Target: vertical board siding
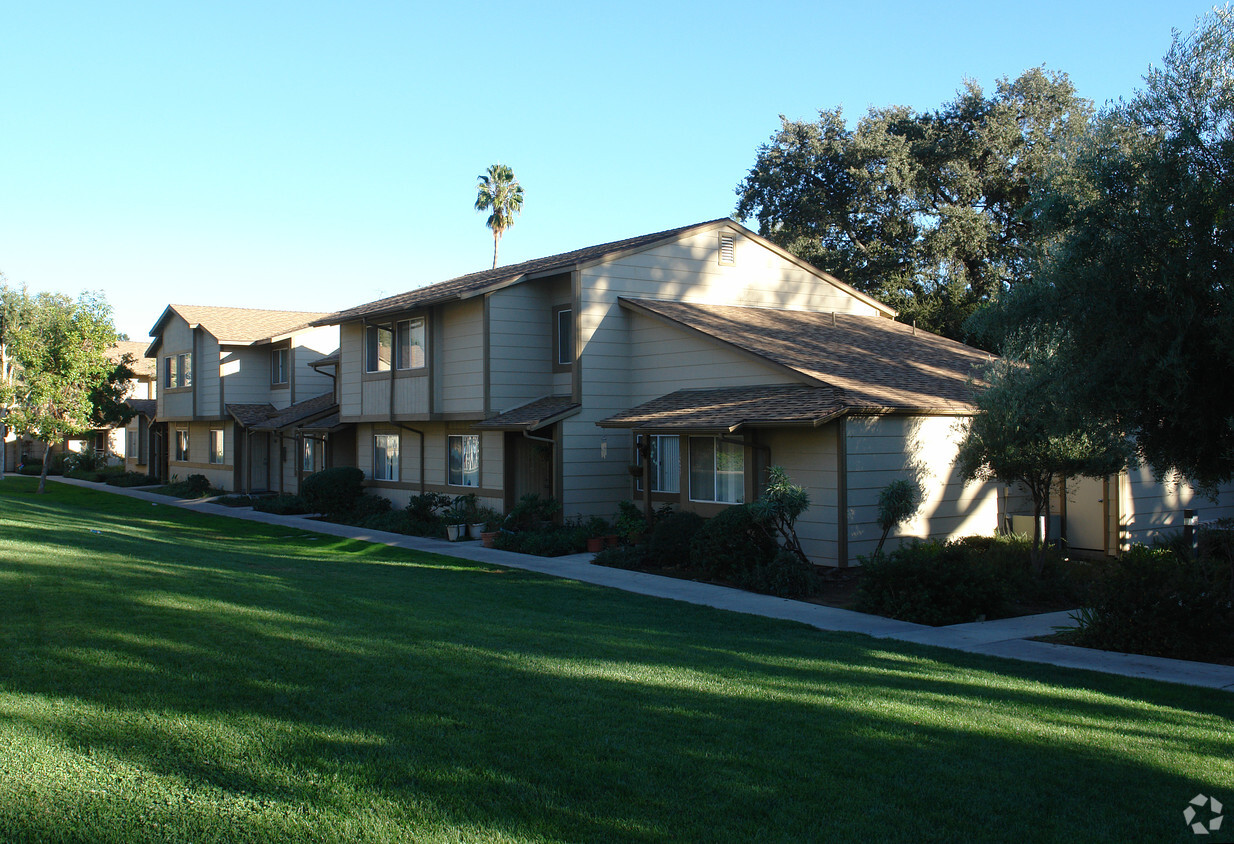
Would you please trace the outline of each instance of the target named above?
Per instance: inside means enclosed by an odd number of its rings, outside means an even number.
[[[892,531],[888,538],[888,549],[897,546],[896,538],[952,538],[970,535],[993,535],[998,527],[998,485],[993,482],[963,483],[954,467],[961,434],[955,417],[896,416],[848,418],[848,512],[850,555],[852,560],[873,554],[882,531],[878,524],[878,496],[888,483],[901,478],[916,481],[922,493],[921,502],[913,518]]]
[[[221,415],[221,349],[216,339],[206,332],[201,332],[198,351],[201,360],[195,360],[193,377],[198,396],[197,412],[199,416],[214,416]]]

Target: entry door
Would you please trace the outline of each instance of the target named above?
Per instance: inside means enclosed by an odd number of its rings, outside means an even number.
[[[260,433],[249,437],[250,443],[250,464],[252,491],[269,491],[268,473],[269,469],[269,434]]]
[[[508,433],[506,440],[506,471],[507,509],[515,505],[522,496],[533,493],[545,498],[553,498],[553,444],[530,440],[519,433]],[[537,432],[540,437],[544,432]]]
[[[1067,497],[1066,521],[1068,546],[1071,550],[1096,553],[1104,553],[1106,549],[1106,512],[1104,500],[1106,485],[1103,479],[1076,478],[1068,480],[1066,485]]]

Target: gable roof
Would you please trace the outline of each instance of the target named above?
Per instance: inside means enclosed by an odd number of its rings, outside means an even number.
[[[311,418],[315,416],[330,413],[337,410],[337,405],[334,400],[333,391],[296,403],[279,411],[268,419],[249,427],[256,431],[277,430]]]
[[[225,406],[226,411],[243,427],[250,428],[269,419],[279,413],[271,403],[230,403]]]
[[[157,408],[157,399],[140,399],[128,398],[123,402],[128,406],[136,413],[151,418],[155,416]]]
[[[581,410],[581,404],[574,402],[570,396],[544,396],[471,426],[476,429],[524,431],[532,432],[575,414]]]
[[[580,266],[606,260],[713,228],[730,227],[785,258],[819,275],[840,289],[889,315],[895,315],[894,310],[801,260],[730,218],[726,217],[635,237],[609,242],[512,265],[476,272],[334,313],[312,324],[319,325],[339,323],[370,317],[384,316],[441,303],[465,299],[530,279],[565,272]]]
[[[622,298],[622,307],[700,334],[778,368],[802,382],[836,389],[845,406],[852,410],[917,410],[931,412],[972,413],[970,381],[978,379],[985,364],[991,359],[987,352],[881,317]]]
[[[145,355],[150,342],[119,340],[104,352],[110,360],[119,363],[124,354],[132,355],[134,361],[129,368],[136,376],[155,377],[157,373],[157,361],[153,358]]]
[[[331,324],[327,322],[315,322],[328,315],[323,312],[289,311],[213,306],[204,306],[169,304],[149,333],[155,338],[146,351],[147,356],[155,354],[161,341],[161,333],[167,321],[174,315],[180,316],[192,328],[201,327],[221,343],[232,345],[250,345],[282,336],[314,324]]]

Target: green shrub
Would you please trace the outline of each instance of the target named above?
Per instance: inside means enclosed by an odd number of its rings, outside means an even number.
[[[280,515],[301,515],[311,512],[299,495],[281,494],[275,496],[263,497],[252,500],[252,506],[256,511]]]
[[[190,474],[184,483],[185,488],[189,493],[189,497],[202,497],[211,491],[211,484],[208,478],[201,474]]]
[[[453,499],[448,495],[430,492],[411,497],[406,509],[410,519],[417,521],[440,521],[442,511],[451,506]]]
[[[736,505],[727,508],[704,524],[691,542],[690,559],[693,567],[721,580],[739,584],[752,570],[770,563],[778,552],[778,545],[747,505]]]
[[[647,550],[648,564],[660,567],[690,566],[691,562],[691,545],[695,537],[704,526],[705,520],[697,514],[689,511],[670,512],[657,521],[650,535]]]
[[[109,485],[120,487],[131,487],[153,485],[158,483],[157,479],[147,474],[129,471],[109,476],[105,482]]]
[[[514,532],[525,531],[542,527],[553,520],[561,508],[560,503],[551,498],[543,498],[535,493],[523,495],[517,503],[504,518],[503,529]]]
[[[819,588],[819,575],[815,566],[803,560],[794,552],[782,547],[771,561],[751,569],[738,585],[748,590],[787,598],[805,598],[816,594]]]
[[[631,501],[623,500],[618,503],[618,513],[614,521],[614,531],[623,542],[634,543],[641,541],[648,528],[648,522],[642,510]]]
[[[583,552],[586,548],[586,528],[579,525],[569,525],[559,526],[555,525],[517,532],[501,531],[494,539],[494,548],[539,556],[550,557],[561,556]]]
[[[620,545],[604,549],[596,554],[592,560],[593,564],[629,570],[636,570],[644,567],[648,563],[646,546],[636,545]]]
[[[1234,624],[1228,568],[1209,557],[1193,561],[1167,548],[1136,546],[1107,568],[1105,576],[1097,582],[1092,605],[1078,616],[1079,628],[1071,637],[1075,643],[1108,650],[1191,659],[1234,656]]]
[[[64,477],[91,482],[98,483],[104,482],[108,478],[108,473],[101,471],[81,469],[70,469],[64,473]]]
[[[368,513],[357,522],[358,526],[369,529],[404,534],[408,533],[408,516],[404,510],[398,510],[386,509],[385,511]]]
[[[363,494],[355,499],[350,509],[346,514],[346,518],[349,523],[368,526],[364,523],[372,516],[383,516],[392,510],[392,502],[385,497],[368,494]],[[398,514],[405,519],[405,513]]]
[[[922,624],[945,625],[969,622],[998,616],[1005,612],[1008,596],[1007,584],[980,555],[972,553],[962,541],[949,543],[937,540],[913,540],[890,554],[862,559],[862,580],[856,595],[855,608],[860,611]]]
[[[360,469],[353,467],[334,467],[312,474],[302,480],[300,487],[300,495],[310,512],[320,513],[329,518],[339,518],[349,513],[363,493],[364,474]]]
[[[64,456],[63,463],[63,472],[70,477],[78,477],[77,473],[96,473],[101,472],[106,468],[107,462],[105,454],[93,448],[88,448],[78,452],[71,452]]]

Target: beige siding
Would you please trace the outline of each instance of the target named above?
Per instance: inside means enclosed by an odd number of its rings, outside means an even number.
[[[443,307],[441,317],[442,335],[434,346],[440,361],[440,377],[437,381],[437,409],[443,413],[473,412],[482,415],[484,408],[484,362],[483,303],[480,298]]]
[[[630,370],[635,330],[646,340],[655,330],[643,327],[647,320],[620,309],[618,297],[665,299],[690,302],[828,311],[874,315],[876,310],[848,293],[751,240],[737,235],[735,266],[724,266],[718,262],[719,233],[714,230],[582,270],[579,326],[583,411],[564,425],[564,489],[566,512],[608,514],[615,502],[628,494],[629,480],[624,476],[629,459],[628,440],[618,445],[608,437],[608,459],[600,458],[600,441],[607,435],[594,423],[641,401],[638,396],[653,397]],[[701,374],[720,383],[766,383],[770,367],[760,376],[744,366],[729,381],[719,367],[709,367],[703,360],[704,350],[683,339],[678,341],[684,353],[681,373],[668,371],[654,376],[666,392],[683,387],[702,386],[690,378]],[[654,349],[647,349],[642,365],[646,372],[654,366]],[[670,371],[678,362],[666,354],[660,364]],[[725,354],[717,344],[711,354],[723,361]],[[776,382],[785,383],[791,376],[776,374]]]
[[[490,410],[495,413],[500,413],[554,392],[569,393],[569,372],[557,377],[552,372],[552,309],[555,304],[566,304],[570,298],[568,283],[547,280],[524,283],[495,292],[489,298]],[[559,378],[564,381],[565,389],[558,391],[554,385]]]
[[[291,404],[315,397],[332,390],[333,386],[333,378],[313,368],[310,363],[332,353],[339,346],[339,329],[336,325],[312,329],[298,334],[291,338],[291,348],[292,384],[295,393],[291,396]]]
[[[955,459],[961,434],[957,420],[951,417],[887,416],[879,417],[850,417],[847,422],[847,505],[850,564],[873,553],[882,532],[878,524],[878,496],[889,482],[902,478],[916,481],[922,492],[922,501],[914,517],[890,534],[887,547],[896,548],[895,538],[918,537],[952,538],[970,535],[992,535],[998,528],[998,486],[994,483],[964,483],[955,471]]]
[[[1181,528],[1184,509],[1196,509],[1201,522],[1234,517],[1234,485],[1224,485],[1217,490],[1215,501],[1172,472],[1157,482],[1150,467],[1143,466],[1125,473],[1118,480],[1119,497],[1118,508],[1121,547],[1125,549],[1136,543],[1147,544],[1164,535]]]
[[[838,516],[837,425],[833,423],[818,429],[785,429],[759,433],[760,442],[770,448],[770,464],[783,466],[791,481],[806,488],[811,500],[810,508],[798,519],[797,532],[806,555],[817,564],[836,565],[838,561]]]
[[[233,347],[224,347],[222,367],[225,399],[226,404],[258,404],[277,401],[276,406],[285,407],[289,403],[287,389],[271,390],[270,348],[266,346],[254,347]]]
[[[235,458],[233,451],[234,442],[231,423],[190,422],[183,424],[169,423],[167,440],[168,454],[168,473],[180,481],[186,480],[190,475],[199,474],[206,476],[214,487],[224,490],[231,490],[234,482],[233,462]],[[220,464],[209,464],[210,432],[213,428],[224,430],[224,462]],[[175,457],[176,431],[185,427],[189,433],[189,452],[187,461],[177,461]]]
[[[177,315],[173,315],[166,324],[161,336],[162,340],[158,355],[158,377],[163,380],[166,370],[166,357],[193,352],[193,332],[185,321]],[[193,414],[193,391],[189,389],[160,389],[158,397],[158,416],[162,419],[191,419]],[[193,370],[194,382],[198,376],[195,359]]]
[[[349,323],[340,327],[340,347],[341,359],[339,369],[339,392],[340,414],[344,419],[359,417],[362,413],[364,334],[363,324],[358,323]]]
[[[201,330],[198,334],[198,357],[195,361],[193,374],[195,387],[197,391],[197,417],[207,417],[223,415],[220,406],[220,378],[221,350],[215,338],[207,332]]]
[[[400,485],[396,486],[372,486],[368,492],[390,499],[396,507],[404,507],[411,496],[418,494],[420,481],[420,447],[419,436],[409,431],[383,423],[357,425],[357,465],[371,481],[374,473],[374,458],[373,439],[376,434],[393,434],[399,436]],[[415,426],[424,432],[424,483],[432,490],[454,495],[465,494],[475,489],[447,486],[447,436],[456,433],[473,433],[464,425],[454,426],[438,423],[428,423]],[[504,470],[502,433],[485,432],[481,434],[480,490],[501,490]],[[500,496],[480,498],[480,503],[501,511],[503,504]]]

